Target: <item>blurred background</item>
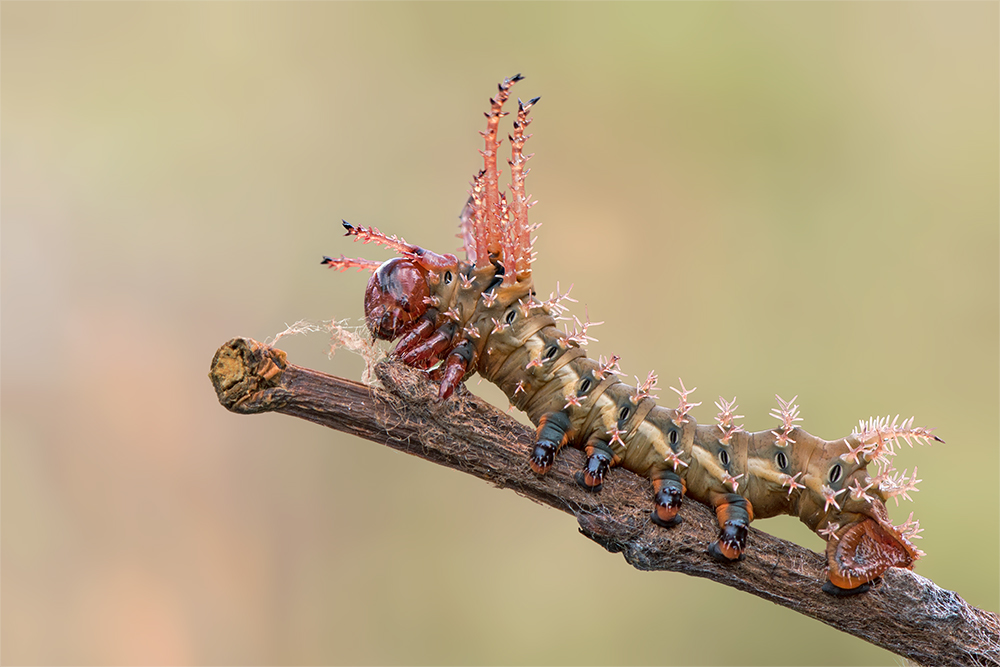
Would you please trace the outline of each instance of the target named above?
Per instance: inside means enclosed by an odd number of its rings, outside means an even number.
[[[388,258],[385,250],[344,240],[339,220],[375,226],[440,252],[455,251],[457,217],[476,169],[488,99],[503,76],[525,73],[515,95],[543,98],[533,112],[529,192],[539,199],[536,285],[541,295],[574,283],[575,313],[603,321],[591,354],[617,353],[630,376],[656,369],[665,388],[679,376],[698,389],[696,419],[711,420],[716,396],[737,397],[748,429],[770,428],[774,394],[799,397],[806,429],[827,438],[843,437],[864,417],[900,413],[936,430],[948,444],[903,451],[896,461],[924,479],[914,503],[889,510],[898,524],[913,510],[925,529],[918,572],[980,607],[998,611],[998,79],[998,6],[990,3],[797,3],[537,4],[3,3],[2,18],[2,654],[7,664],[898,664],[895,656],[765,601],[679,573],[642,573],[578,535],[574,519],[450,470],[289,417],[232,415],[219,406],[206,374],[216,348],[236,335],[264,340],[298,320],[361,319],[366,275],[321,269],[322,254]],[[328,359],[325,333],[281,340],[293,363],[357,379],[363,363],[346,351]],[[792,518],[778,517],[754,525],[819,551],[824,543]],[[507,407],[494,388],[472,381],[471,389]]]

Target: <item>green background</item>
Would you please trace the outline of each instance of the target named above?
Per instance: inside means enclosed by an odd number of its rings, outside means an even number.
[[[638,572],[578,535],[573,519],[450,470],[284,416],[233,416],[218,405],[206,375],[215,349],[234,335],[265,339],[297,320],[360,319],[366,274],[323,271],[322,254],[387,258],[386,251],[344,240],[339,219],[378,227],[440,252],[455,251],[456,218],[478,162],[487,101],[501,77],[524,72],[516,96],[542,96],[531,127],[533,222],[540,222],[535,279],[540,295],[574,283],[575,313],[602,321],[591,354],[619,353],[630,376],[656,369],[665,388],[679,376],[698,389],[696,419],[711,420],[717,395],[737,396],[749,429],[769,428],[774,395],[799,396],[805,428],[829,439],[846,435],[863,417],[901,413],[936,429],[948,444],[905,451],[896,461],[925,480],[913,504],[889,508],[898,524],[914,509],[925,530],[917,572],[984,608],[998,610],[998,8],[995,3],[291,4],[252,3],[6,4],[2,10],[2,659],[5,663],[714,664],[896,664],[898,658],[811,620],[732,589],[678,574]],[[357,379],[362,361],[344,351],[327,360],[325,334],[282,339],[292,362]],[[818,551],[823,543],[793,519],[780,517],[755,524]],[[507,406],[491,386],[472,387]]]

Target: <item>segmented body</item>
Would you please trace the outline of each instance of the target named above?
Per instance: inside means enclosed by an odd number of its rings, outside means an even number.
[[[573,331],[559,329],[565,295],[555,294],[547,301],[537,300],[532,284],[530,227],[526,216],[531,205],[524,190],[527,113],[538,98],[519,106],[511,141],[511,200],[498,190],[497,129],[509,91],[520,75],[501,83],[488,117],[483,169],[476,177],[461,219],[468,261],[434,253],[371,229],[344,224],[348,235],[389,246],[402,255],[383,263],[354,259],[323,259],[332,268],[363,267],[374,271],[365,296],[366,321],[376,337],[399,341],[393,354],[414,367],[427,369],[440,384],[440,399],[445,401],[464,378],[476,372],[497,385],[538,426],[529,464],[536,473],[545,474],[563,445],[581,447],[588,457],[578,483],[591,490],[600,491],[608,467],[621,466],[651,480],[653,491],[652,521],[666,528],[676,524],[683,494],[716,508],[720,537],[708,550],[721,561],[733,561],[744,556],[750,520],[784,514],[796,516],[827,541],[830,582],[823,589],[840,595],[860,592],[889,567],[911,567],[921,553],[910,541],[920,529],[913,519],[898,527],[890,523],[884,501],[915,490],[916,476],[894,475],[890,462],[900,442],[937,440],[928,429],[913,426],[911,421],[869,419],[847,437],[827,442],[799,428],[798,406],[782,399],[773,414],[779,426],[751,434],[735,423],[735,401],[719,400],[716,424],[698,424],[691,415],[690,391],[681,382],[677,408],[662,407],[654,400],[655,374],[633,386],[619,380],[618,358],[594,360],[586,356],[587,325],[577,321]],[[866,469],[873,461],[880,470],[873,478]]]

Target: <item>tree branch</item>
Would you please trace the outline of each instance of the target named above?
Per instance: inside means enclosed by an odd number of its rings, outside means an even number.
[[[243,415],[271,411],[294,416],[362,437],[475,476],[576,516],[582,533],[641,570],[667,570],[702,577],[757,595],[922,664],[1000,665],[1000,616],[968,605],[961,597],[908,570],[890,569],[869,593],[847,598],[832,597],[819,590],[825,579],[826,560],[819,554],[751,527],[747,558],[737,563],[721,564],[708,555],[705,547],[716,539],[716,518],[707,506],[688,500],[681,509],[682,525],[667,531],[649,522],[651,492],[647,481],[625,470],[612,469],[602,492],[590,494],[576,484],[573,476],[582,459],[566,451],[546,476],[533,475],[527,464],[533,433],[461,387],[451,400],[435,402],[436,391],[421,374],[399,363],[383,362],[375,368],[384,390],[288,364],[285,353],[247,338],[235,338],[218,349],[209,374],[223,407]]]

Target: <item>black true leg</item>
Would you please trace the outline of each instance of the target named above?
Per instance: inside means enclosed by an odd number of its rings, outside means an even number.
[[[475,366],[472,362],[476,350],[470,340],[461,341],[446,357],[443,374],[440,384],[438,400],[443,401],[450,397],[462,380],[470,365]]]
[[[455,324],[448,322],[438,329],[421,343],[408,350],[399,357],[405,364],[418,368],[426,369],[440,360],[440,356],[449,346],[455,332]]]

